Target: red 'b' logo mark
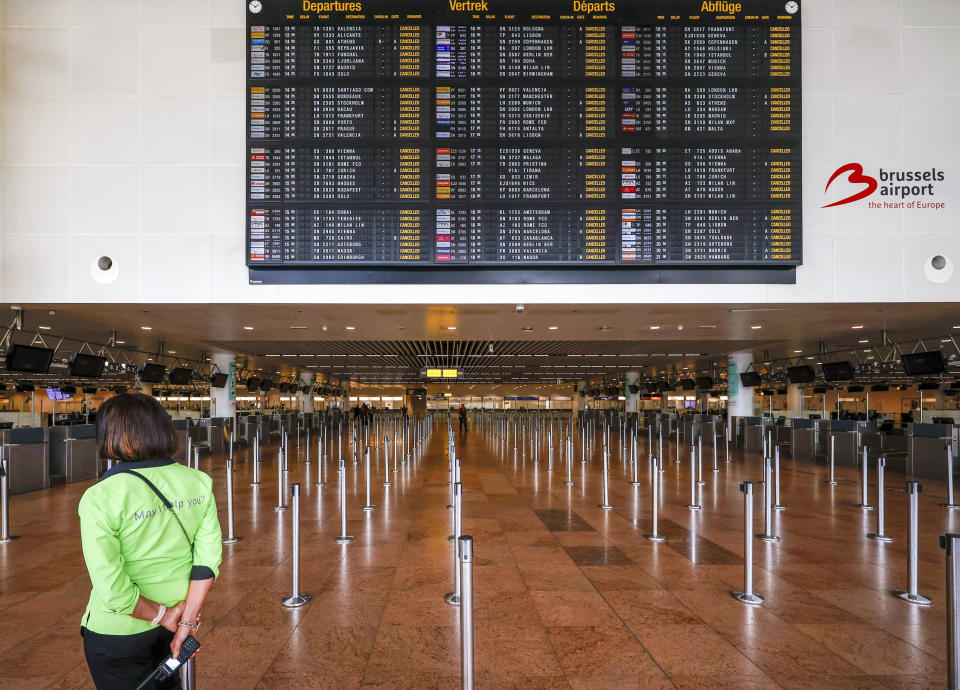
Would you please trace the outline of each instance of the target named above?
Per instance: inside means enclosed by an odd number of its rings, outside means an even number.
[[[832,184],[837,178],[846,173],[850,173],[848,180],[851,184],[860,184],[865,185],[864,189],[846,198],[824,206],[823,208],[828,208],[851,203],[864,199],[874,193],[878,187],[878,181],[874,178],[864,174],[864,170],[862,165],[858,163],[850,163],[839,168],[831,177],[826,186],[825,192],[829,189]]]

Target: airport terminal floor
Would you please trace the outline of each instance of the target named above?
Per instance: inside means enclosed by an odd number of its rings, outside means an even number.
[[[902,473],[887,473],[883,494],[888,544],[866,537],[876,531],[877,510],[861,510],[860,474],[855,467],[836,467],[835,486],[826,465],[792,460],[784,451],[778,476],[780,509],[765,524],[762,454],[722,444],[691,457],[690,436],[665,440],[663,472],[651,463],[647,440],[653,435],[624,433],[617,423],[605,434],[600,424],[562,443],[560,419],[554,441],[543,432],[537,447],[511,416],[492,412],[472,415],[468,432],[457,432],[455,417],[434,414],[407,458],[392,456],[389,445],[370,434],[370,499],[376,507],[366,512],[366,466],[362,445],[354,463],[354,450],[345,434],[342,453],[347,459],[342,477],[332,456],[318,458],[316,445],[288,436],[287,473],[278,465],[278,447],[263,445],[259,470],[261,484],[253,488],[253,450],[239,445],[234,451],[235,544],[225,545],[222,570],[203,611],[203,646],[196,659],[196,686],[201,688],[461,687],[460,610],[444,601],[455,585],[451,501],[450,440],[460,461],[462,533],[473,537],[473,640],[476,687],[486,688],[943,688],[946,674],[946,605],[943,553],[937,537],[957,529],[958,513],[939,506],[947,496],[946,483],[924,478],[918,509],[917,589],[933,601],[930,606],[911,606],[890,593],[908,586],[908,498]],[[79,642],[79,620],[90,589],[79,542],[76,503],[90,481],[16,495],[11,504],[12,530],[20,539],[0,546],[0,686],[5,688],[87,688],[92,686]],[[300,589],[313,599],[301,608],[285,609],[280,600],[291,592],[293,510],[274,511],[282,495],[290,503],[288,489],[299,483]],[[765,598],[762,607],[742,604],[730,592],[745,589],[744,482],[757,487],[755,522],[745,541],[753,545],[755,591]],[[226,533],[226,454],[201,457],[199,468],[213,476],[220,517]],[[345,545],[334,541],[341,534],[340,480],[345,480],[347,531],[356,538]],[[645,538],[651,531],[654,485],[660,490],[658,531],[666,541]],[[876,467],[870,466],[868,502],[877,504]],[[763,542],[752,533],[778,535],[779,542]],[[608,437],[607,482],[604,481],[604,436]],[[691,493],[703,509],[690,511]]]

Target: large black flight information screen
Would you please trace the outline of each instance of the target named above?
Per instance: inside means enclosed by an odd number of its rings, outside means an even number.
[[[455,276],[457,269],[576,269],[734,268],[796,267],[801,264],[801,10],[795,1],[611,0],[355,0],[351,1],[253,0],[248,6],[247,107],[247,265],[252,269],[416,268]]]

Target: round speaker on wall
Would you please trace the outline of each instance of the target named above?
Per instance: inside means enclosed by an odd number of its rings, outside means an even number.
[[[99,284],[104,285],[112,283],[116,280],[119,274],[119,268],[117,264],[111,257],[105,255],[96,258],[91,261],[89,269],[90,274],[93,280]]]
[[[923,268],[926,278],[932,282],[940,284],[945,283],[952,279],[954,272],[954,265],[950,258],[938,254],[927,259],[924,264]]]

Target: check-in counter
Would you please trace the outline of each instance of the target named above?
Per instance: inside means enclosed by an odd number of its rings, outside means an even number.
[[[99,474],[96,434],[96,427],[92,425],[73,425],[71,426],[56,426],[49,429],[49,452],[50,486],[94,479]]]
[[[907,444],[908,452],[906,468],[908,474],[918,477],[936,479],[946,481],[947,477],[947,448],[952,445],[953,437],[953,425],[927,424],[911,424],[908,428]]]
[[[180,440],[180,447],[173,457],[175,461],[183,463],[186,462],[186,450],[188,437],[190,437],[192,424],[190,419],[172,420],[174,430]]]
[[[816,450],[815,429],[812,420],[801,418],[793,418],[789,428],[791,443],[792,459],[814,463],[816,458]]]
[[[191,432],[191,436],[193,439],[194,445],[211,454],[217,455],[223,453],[225,449],[225,431],[226,427],[224,418],[203,418],[198,421]]]
[[[50,487],[49,447],[47,441],[47,429],[38,427],[26,427],[0,431],[0,446],[9,471],[9,488],[11,495]]]
[[[834,451],[834,462],[836,466],[854,467],[859,465],[860,460],[858,442],[857,422],[850,420],[830,420],[827,441],[827,458],[829,462],[830,447],[832,443]]]
[[[763,439],[768,429],[772,429],[773,419],[765,417],[742,417],[744,425],[743,444],[745,452],[762,454],[763,449]]]
[[[246,415],[238,417],[238,441],[252,447],[256,436],[260,421],[260,415]]]

